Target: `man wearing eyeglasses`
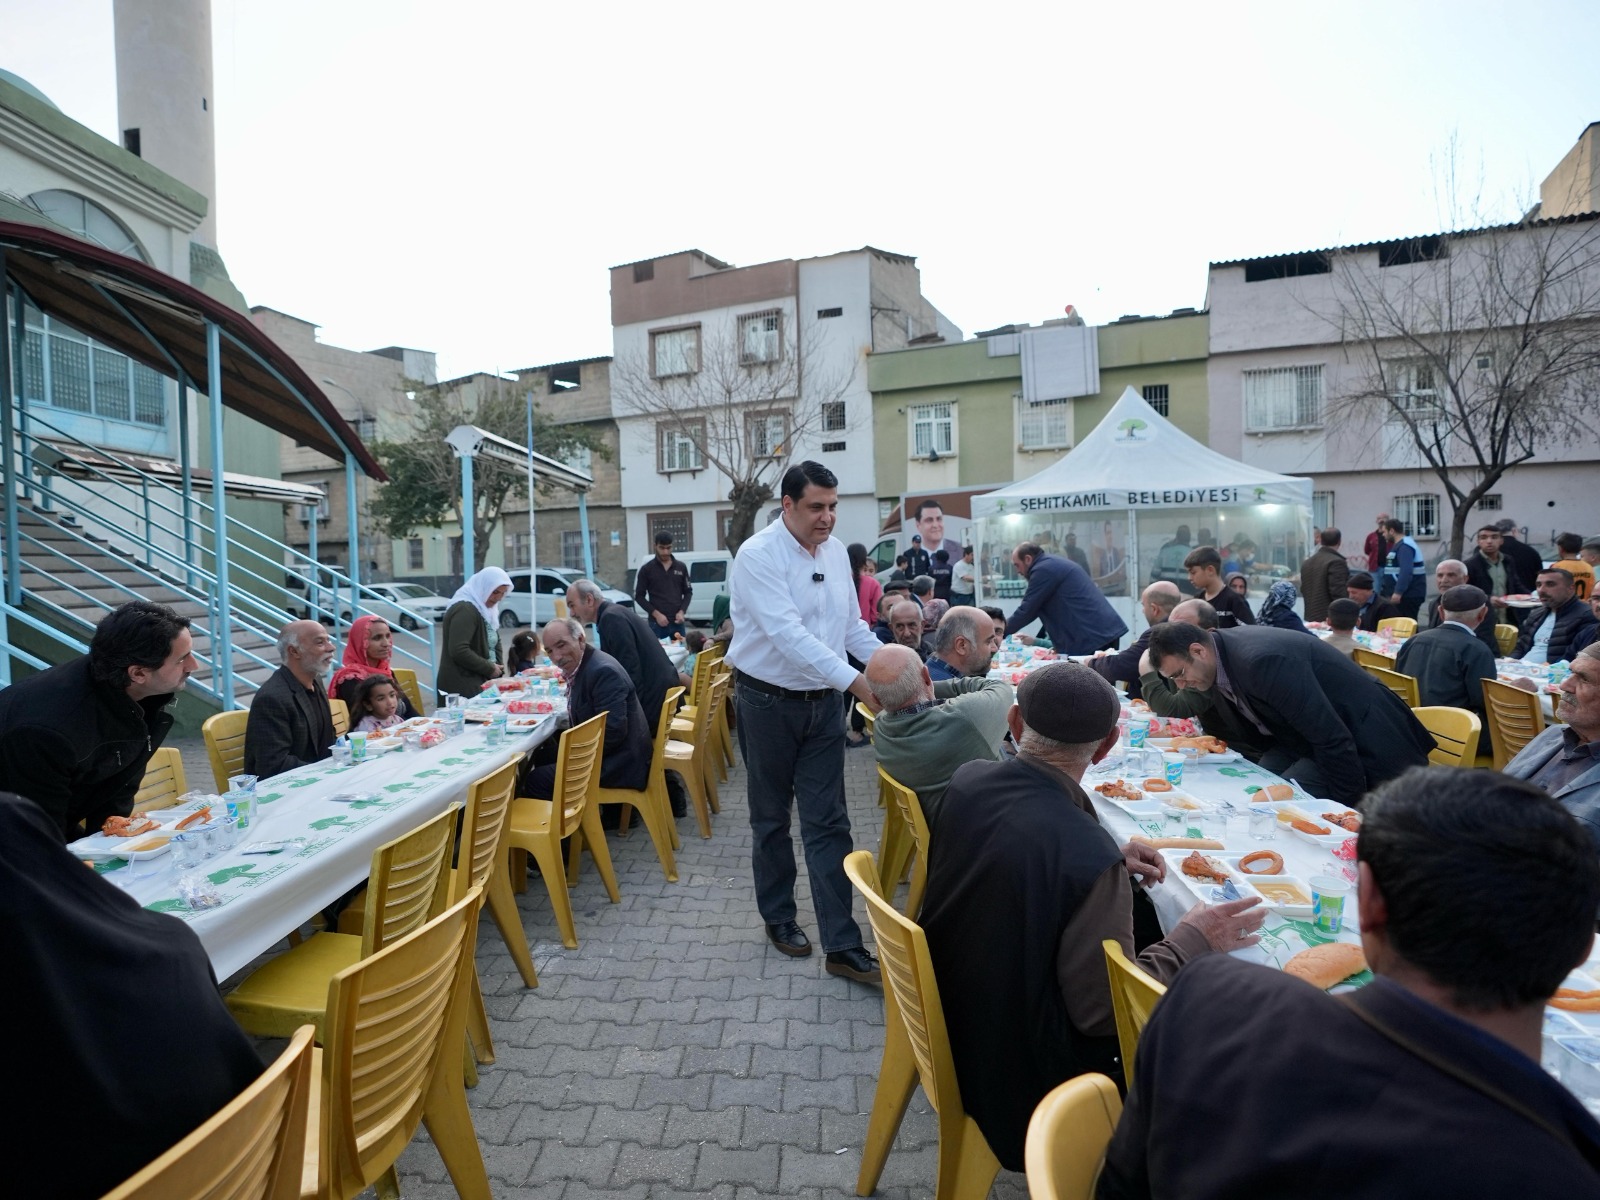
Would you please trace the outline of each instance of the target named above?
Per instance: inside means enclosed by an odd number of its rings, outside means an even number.
[[[1199,715],[1203,728],[1277,776],[1295,780],[1310,795],[1353,807],[1368,790],[1414,766],[1425,766],[1435,741],[1398,696],[1335,649],[1291,631],[1260,627],[1207,631],[1175,620],[1154,627],[1149,644],[1149,664],[1177,688],[1209,694],[1212,706]]]

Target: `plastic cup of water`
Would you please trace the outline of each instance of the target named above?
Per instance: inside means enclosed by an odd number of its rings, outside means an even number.
[[[172,835],[170,855],[174,869],[181,871],[193,870],[199,867],[204,857],[197,833],[184,832]]]
[[[1276,839],[1277,827],[1277,814],[1275,810],[1265,805],[1255,805],[1249,811],[1249,836],[1255,841],[1272,841]]]

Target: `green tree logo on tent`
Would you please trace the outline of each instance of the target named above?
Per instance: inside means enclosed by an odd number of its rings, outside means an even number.
[[[1122,440],[1137,440],[1140,436],[1140,432],[1148,428],[1148,422],[1138,418],[1131,418],[1120,422],[1117,428],[1123,436]]]
[[[1254,498],[1256,502],[1260,502],[1264,500],[1266,495],[1266,488],[1259,486],[1253,488]]]

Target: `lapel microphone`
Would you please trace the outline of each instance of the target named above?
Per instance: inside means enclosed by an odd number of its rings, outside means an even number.
[[[813,582],[820,583],[824,581],[825,577],[822,572],[814,572],[811,577]]]

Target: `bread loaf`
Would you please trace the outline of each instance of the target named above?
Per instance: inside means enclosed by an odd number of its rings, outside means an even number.
[[[1343,942],[1335,942],[1309,948],[1292,957],[1283,968],[1285,973],[1302,979],[1324,990],[1366,969],[1364,953],[1360,945]]]
[[[1223,850],[1225,845],[1217,839],[1184,837],[1169,837],[1153,838],[1142,836],[1135,836],[1130,840],[1159,849]]]

